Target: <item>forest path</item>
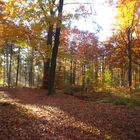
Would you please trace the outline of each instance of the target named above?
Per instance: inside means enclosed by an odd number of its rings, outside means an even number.
[[[39,89],[29,89],[25,88],[19,89],[13,89],[1,88],[0,91],[0,140],[54,140],[97,140],[104,139],[108,140],[112,139],[123,140],[136,140],[140,139],[140,108],[133,108],[122,106],[114,106],[110,104],[100,103],[95,102],[91,101],[84,101],[72,96],[66,95],[61,93],[50,96],[49,97],[45,95],[45,90]]]

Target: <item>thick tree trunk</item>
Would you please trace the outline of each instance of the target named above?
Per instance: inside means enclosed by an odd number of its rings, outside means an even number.
[[[48,93],[46,94],[50,95],[52,94],[54,90],[55,74],[56,66],[56,62],[58,50],[59,45],[60,41],[59,39],[60,37],[61,26],[62,20],[62,16],[63,4],[63,0],[61,0],[59,1],[58,14],[58,18],[56,30],[55,34],[54,45],[52,52],[51,65],[50,71],[49,73],[49,77],[48,81],[49,79],[48,86]]]
[[[44,70],[43,75],[42,88],[47,89],[48,87],[48,78],[50,66],[50,58],[48,58],[48,59],[44,61]],[[47,47],[51,47],[50,48],[52,47],[52,43],[53,31],[53,25],[50,25],[48,32],[47,41]]]
[[[44,61],[44,65],[43,78],[42,84],[41,88],[46,89],[48,88],[48,77],[50,66],[50,59],[49,57],[47,61]]]

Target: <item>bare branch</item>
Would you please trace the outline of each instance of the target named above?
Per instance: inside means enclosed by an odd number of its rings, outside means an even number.
[[[86,5],[91,4],[93,3],[84,2],[86,3],[74,2],[72,3],[64,3],[64,5],[71,5],[84,4],[88,4]]]

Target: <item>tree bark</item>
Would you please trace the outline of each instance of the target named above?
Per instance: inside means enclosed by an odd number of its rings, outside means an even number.
[[[72,85],[73,77],[73,61],[71,59],[70,64],[70,85]]]
[[[75,85],[76,79],[76,62],[74,60],[73,65],[73,73],[72,84]]]
[[[8,86],[8,81],[9,69],[9,46],[7,44],[6,48],[7,46],[6,51],[6,86]]]
[[[102,63],[101,61],[102,67],[102,84],[104,87],[105,79],[105,74],[104,76],[105,72],[105,66],[106,68],[105,64],[106,66],[105,61],[104,55],[102,58]]]
[[[33,66],[34,52],[34,48],[32,48],[31,53],[31,54],[29,62],[29,85],[31,88],[34,84],[34,73]]]
[[[86,84],[85,79],[86,81],[85,77],[86,73],[85,69],[86,71],[86,67],[85,64],[82,64],[82,84],[83,90],[85,90],[85,86]]]
[[[8,79],[8,87],[12,86],[11,85],[11,76],[12,64],[12,44],[10,47],[10,62],[9,66]]]
[[[18,50],[17,63],[16,76],[16,87],[18,84],[18,80],[19,74],[19,70],[20,58],[20,48],[19,46]]]
[[[6,73],[6,53],[4,48],[4,63],[5,63],[3,67],[3,88],[5,85]]]
[[[42,88],[47,89],[48,87],[48,78],[50,66],[50,56],[48,59],[44,61],[44,70],[43,77]],[[47,41],[47,47],[51,47],[50,48],[52,47],[52,43],[53,31],[53,25],[50,25],[48,32]]]
[[[125,87],[125,82],[124,84],[125,79],[124,81],[125,77],[124,65],[122,65],[121,68],[121,83],[120,81],[121,85],[121,86]]]
[[[56,62],[58,51],[59,44],[60,42],[59,37],[60,39],[60,35],[62,20],[62,16],[63,4],[63,0],[61,0],[59,1],[58,14],[58,19],[56,27],[57,26],[56,28],[54,42],[54,46],[52,51],[51,66],[49,74],[49,76],[48,81],[49,79],[48,86],[48,91],[47,95],[51,95],[54,91],[55,74],[56,66]]]
[[[132,28],[129,28],[127,33],[128,41],[127,47],[128,51],[128,78],[129,84],[130,94],[132,91],[132,59],[131,46],[131,33],[130,29]]]
[[[41,88],[46,89],[48,88],[48,77],[50,66],[50,58],[48,58],[47,61],[44,61],[44,66],[43,79]]]

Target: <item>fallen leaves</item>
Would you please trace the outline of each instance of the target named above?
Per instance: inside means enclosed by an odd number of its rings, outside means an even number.
[[[22,140],[44,140],[48,139],[52,140],[56,139],[61,140],[68,139],[77,140],[85,139],[83,140],[106,139],[121,139],[125,140],[132,139],[140,139],[140,108],[132,108],[120,106],[114,106],[110,104],[101,103],[97,103],[92,101],[86,101],[80,100],[72,96],[61,94],[57,94],[49,97],[45,96],[44,91],[43,90],[29,89],[24,90],[20,89],[8,89],[0,92],[0,139],[5,140],[11,139]]]

